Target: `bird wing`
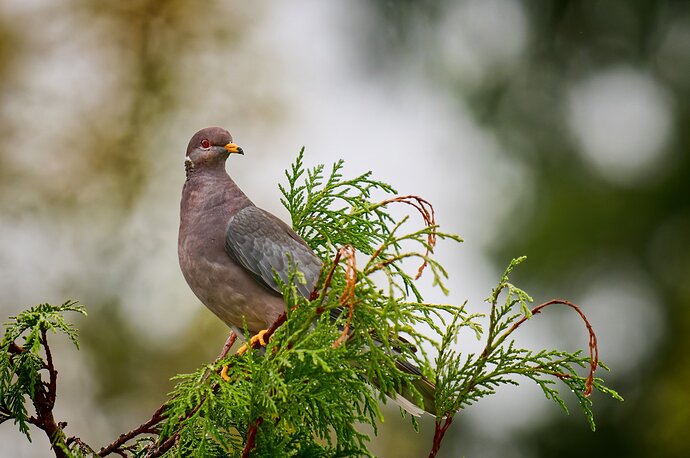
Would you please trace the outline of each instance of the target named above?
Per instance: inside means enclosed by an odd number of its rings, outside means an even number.
[[[268,289],[280,295],[281,291],[274,277],[275,273],[284,282],[288,283],[290,264],[296,265],[298,270],[305,276],[306,284],[296,281],[297,290],[307,298],[318,281],[322,265],[321,261],[301,237],[282,221],[273,215],[255,206],[251,205],[242,209],[230,218],[225,235],[225,251],[238,263],[251,273],[255,280]]]

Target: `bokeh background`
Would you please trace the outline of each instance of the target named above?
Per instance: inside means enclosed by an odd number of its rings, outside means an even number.
[[[184,152],[189,137],[202,126],[217,125],[228,127],[248,154],[230,159],[229,172],[258,205],[287,218],[278,201],[282,173],[304,144],[309,165],[345,158],[350,174],[370,170],[405,194],[420,194],[434,203],[441,226],[466,238],[464,245],[442,244],[437,251],[451,273],[449,302],[468,300],[477,311],[511,257],[529,256],[513,278],[540,302],[558,296],[580,303],[599,334],[601,356],[613,369],[607,381],[627,399],[623,404],[594,396],[598,431],[592,434],[574,401],[567,417],[531,384],[506,389],[457,416],[444,451],[446,457],[690,456],[690,128],[690,3],[681,1],[453,0],[241,2],[237,1],[141,0],[105,2],[82,0],[1,0],[0,11],[0,313],[2,319],[36,303],[78,299],[88,306],[89,318],[78,321],[83,349],[78,352],[59,339],[53,340],[60,377],[57,416],[70,424],[67,431],[98,447],[146,419],[165,398],[173,374],[191,371],[216,356],[228,332],[190,293],[177,266],[176,241]],[[415,457],[427,455],[434,421],[424,418],[419,435],[392,408],[372,447],[382,457]],[[535,348],[549,344],[572,350],[586,344],[586,334],[574,313],[552,310],[521,329],[520,341]],[[48,441],[36,430],[29,445],[10,423],[0,425],[0,457],[48,457]],[[463,350],[478,348],[469,334],[458,341]]]

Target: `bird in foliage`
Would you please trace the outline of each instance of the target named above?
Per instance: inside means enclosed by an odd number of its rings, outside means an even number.
[[[286,308],[276,276],[286,283],[290,280],[290,265],[296,265],[306,281],[294,283],[299,293],[308,298],[318,282],[323,263],[304,240],[287,224],[272,214],[255,206],[227,173],[225,167],[226,159],[232,154],[244,154],[242,148],[235,144],[229,132],[221,127],[210,127],[201,130],[192,136],[187,147],[185,161],[186,177],[181,198],[178,253],[181,270],[189,286],[202,303],[241,337],[245,328],[257,339],[262,341],[263,332],[285,312]],[[434,385],[422,375],[416,367],[399,356],[395,363],[400,370],[419,376],[414,383],[424,400],[423,410],[410,400],[410,393],[403,389],[398,397],[393,392],[391,398],[409,412],[417,416],[424,410],[434,415]]]

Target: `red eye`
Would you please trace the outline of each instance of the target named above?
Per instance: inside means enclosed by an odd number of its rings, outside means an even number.
[[[210,147],[210,143],[208,139],[203,139],[201,142],[201,146],[204,148],[208,148]]]

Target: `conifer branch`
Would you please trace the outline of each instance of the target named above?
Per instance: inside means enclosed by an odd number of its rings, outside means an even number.
[[[76,329],[64,320],[64,312],[85,313],[83,307],[70,300],[58,307],[43,303],[20,314],[7,324],[0,351],[0,423],[11,419],[29,439],[29,425],[35,425],[47,433],[56,456],[170,457],[175,456],[279,456],[288,455],[327,456],[369,455],[368,436],[357,429],[363,423],[376,429],[383,416],[378,403],[399,394],[438,415],[429,457],[436,457],[457,413],[520,377],[536,382],[546,396],[567,412],[566,404],[554,385],[561,382],[573,391],[592,429],[595,427],[590,396],[594,389],[619,400],[623,399],[594,374],[598,366],[607,369],[599,360],[596,333],[580,306],[558,298],[529,309],[533,298],[510,282],[510,273],[524,258],[513,259],[488,298],[488,327],[478,321],[483,315],[466,312],[465,305],[428,303],[415,282],[425,270],[432,277],[433,285],[445,293],[448,274],[433,254],[439,240],[462,241],[460,237],[440,230],[432,204],[416,195],[397,196],[393,187],[373,179],[370,172],[346,180],[341,160],[328,170],[322,165],[305,169],[302,150],[286,174],[287,183],[279,187],[294,228],[322,259],[324,268],[309,298],[304,298],[295,286],[305,278],[294,265],[286,282],[277,279],[287,308],[264,333],[265,349],[255,340],[243,354],[229,354],[237,336],[231,332],[217,359],[194,372],[175,377],[175,389],[149,419],[96,452],[77,437],[65,438],[65,425],[53,417],[58,378],[48,340],[48,331],[63,334],[78,347]],[[518,347],[510,336],[533,316],[555,304],[567,305],[578,313],[589,333],[589,355],[550,349],[532,350]],[[465,330],[485,342],[479,354],[461,354],[454,344]],[[422,216],[422,225],[413,227],[408,215],[397,220],[388,211],[392,203],[404,203]],[[405,263],[412,258],[422,262],[415,272],[407,272]],[[26,404],[34,405],[35,417],[28,414]],[[429,335],[418,331],[421,325],[431,330]],[[588,367],[586,377],[577,372]]]
[[[166,418],[165,411],[167,406],[167,402],[159,407],[153,414],[150,419],[126,433],[121,434],[116,440],[100,449],[97,455],[101,457],[104,457],[112,453],[123,453],[122,447],[128,442],[136,437],[145,434],[156,434],[158,429],[154,428],[161,423]]]
[[[249,458],[250,454],[254,449],[256,445],[256,439],[257,433],[259,428],[263,422],[263,417],[259,417],[253,422],[252,422],[248,430],[247,435],[245,446],[242,453],[242,458]]]
[[[568,306],[576,311],[583,321],[587,329],[589,336],[589,341],[588,346],[590,355],[589,362],[589,372],[585,384],[584,396],[589,397],[593,390],[594,374],[599,365],[599,353],[596,335],[589,321],[579,306],[569,301],[560,299],[554,299],[534,307],[531,311],[531,315],[539,314],[544,309],[555,304],[560,304]],[[500,343],[504,340],[529,318],[525,316],[513,324],[499,339]],[[569,378],[569,374],[561,374],[553,373],[562,379]]]
[[[434,435],[432,443],[432,448],[429,455],[429,458],[435,458],[437,454],[440,450],[445,434],[453,421],[454,415],[449,415],[442,419],[438,419],[435,423],[435,428]]]

